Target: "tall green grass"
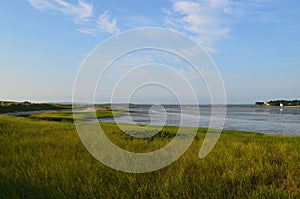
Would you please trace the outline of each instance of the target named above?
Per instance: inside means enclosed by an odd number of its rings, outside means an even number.
[[[61,112],[49,112],[43,113],[31,114],[29,117],[33,119],[47,120],[50,121],[64,121],[64,122],[68,121],[73,122],[74,120],[73,116],[73,112],[65,111]],[[84,112],[86,111],[76,113],[76,118],[84,120],[93,119],[96,117],[99,119],[101,118],[116,117],[122,115],[123,112],[121,110],[117,110],[107,109],[109,108],[106,109],[96,110],[94,114],[94,112]]]
[[[198,159],[198,153],[205,134],[205,129],[200,129],[192,145],[181,158],[169,166],[155,172],[140,174],[131,174],[114,170],[104,165],[92,157],[84,147],[80,141],[73,123],[67,122],[35,121],[28,118],[17,118],[0,115],[0,198],[299,198],[300,176],[300,137],[291,137],[264,135],[256,133],[247,133],[235,131],[223,131],[220,139],[210,154],[203,159]],[[101,124],[108,137],[116,144],[125,149],[136,152],[151,151],[163,146],[169,142],[176,133],[177,127],[166,127],[160,131],[158,135],[144,140],[126,135],[114,124]],[[134,131],[139,131],[135,127],[127,125]]]

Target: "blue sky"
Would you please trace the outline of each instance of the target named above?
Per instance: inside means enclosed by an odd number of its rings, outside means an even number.
[[[4,1],[0,9],[1,38],[0,59],[0,87],[2,100],[59,101],[71,101],[73,86],[77,71],[87,55],[97,44],[114,35],[133,28],[152,27],[170,28],[183,33],[205,47],[216,64],[224,80],[228,103],[253,103],[258,100],[262,101],[281,98],[288,99],[300,98],[300,38],[300,0],[245,0],[241,1],[229,0],[201,0],[197,1],[183,0],[160,0],[146,1],[136,0],[120,1],[112,0],[108,1],[86,0],[32,0],[14,1]],[[159,101],[160,94],[153,92],[153,97]]]

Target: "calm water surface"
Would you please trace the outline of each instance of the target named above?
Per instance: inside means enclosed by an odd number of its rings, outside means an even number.
[[[257,108],[251,105],[228,105],[226,115],[224,129],[238,130],[252,132],[259,132],[267,134],[292,135],[300,136],[300,108]],[[164,105],[164,107],[144,105],[140,105],[133,108],[126,109],[124,116],[112,119],[101,119],[102,122],[114,122],[114,120],[118,122],[145,125],[161,125],[178,126],[182,120],[184,126],[208,127],[209,125],[211,114],[211,107],[209,106],[184,106],[184,113],[181,114],[180,106],[170,105]],[[200,118],[196,111],[198,107],[200,111]]]

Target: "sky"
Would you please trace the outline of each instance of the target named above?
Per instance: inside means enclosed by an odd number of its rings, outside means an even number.
[[[300,0],[167,0],[154,0],[150,1],[132,0],[125,1],[117,0],[104,1],[94,0],[12,0],[3,2],[0,8],[0,23],[1,27],[0,36],[0,100],[5,100],[43,102],[68,102],[72,100],[73,85],[81,65],[93,49],[100,43],[125,31],[138,28],[151,27],[165,28],[177,31],[187,36],[205,49],[215,64],[223,79],[228,103],[245,103],[252,104],[256,101],[266,101],[276,99],[300,99],[300,93],[300,29]],[[141,75],[142,70],[149,70],[147,74],[158,78],[162,73],[160,69],[154,70],[155,66],[150,64],[158,62],[171,65],[192,82],[192,88],[202,88],[205,83],[193,79],[194,73],[186,68],[179,68],[179,64],[187,65],[163,53],[151,52],[146,56],[144,52],[131,55],[137,59],[139,64],[149,64],[135,73]],[[133,102],[142,103],[173,103],[171,98],[163,95],[169,92],[153,86],[138,94]],[[209,103],[209,96],[204,88],[197,91],[202,103]],[[121,76],[124,71],[123,63],[129,64],[129,57],[114,66]],[[107,102],[110,96],[106,92],[96,95],[98,102]],[[134,85],[133,77],[129,75],[127,81]],[[170,71],[169,84],[175,79]],[[106,87],[105,82],[101,87]],[[113,83],[109,81],[108,86]]]

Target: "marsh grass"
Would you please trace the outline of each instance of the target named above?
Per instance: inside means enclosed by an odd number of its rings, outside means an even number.
[[[53,121],[72,122],[74,121],[73,114],[74,113],[69,111],[67,112],[51,112],[34,114],[30,115],[29,118],[34,119],[44,120]],[[122,115],[122,111],[121,110],[103,109],[101,110],[96,110],[96,115],[96,116],[98,119],[102,118],[106,118],[116,116],[114,117]],[[94,116],[95,113],[93,112],[77,112],[76,115],[77,118],[83,120],[93,119],[95,115]]]
[[[207,129],[199,129],[196,138],[184,155],[171,165],[160,170],[149,173],[137,174],[126,173],[114,170],[104,165],[92,157],[84,147],[80,141],[73,123],[67,122],[35,121],[28,118],[9,117],[0,115],[0,198],[299,198],[300,176],[300,137],[273,136],[256,133],[247,133],[235,131],[223,131],[220,139],[210,154],[202,159],[198,158],[199,150]],[[165,127],[151,139],[141,139],[126,135],[114,124],[101,124],[109,138],[115,143],[129,150],[137,152],[142,151],[151,151],[168,143],[175,135],[177,127]],[[139,128],[132,126],[131,130],[139,132]]]

